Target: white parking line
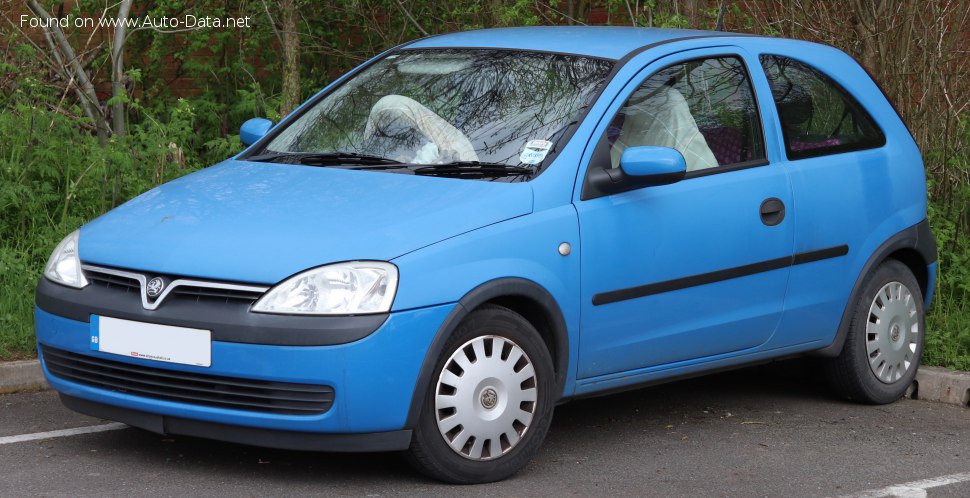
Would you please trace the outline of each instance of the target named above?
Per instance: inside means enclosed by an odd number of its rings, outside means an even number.
[[[35,440],[39,440],[71,436],[115,430],[123,429],[129,427],[125,424],[119,423],[111,423],[100,425],[59,430],[28,434],[0,437],[0,445],[16,443]]]
[[[878,489],[860,492],[855,494],[847,495],[843,498],[875,498],[886,497],[909,498],[923,498],[927,496],[927,489],[951,485],[966,482],[970,482],[970,472],[965,472],[932,478],[901,484],[889,486]]]

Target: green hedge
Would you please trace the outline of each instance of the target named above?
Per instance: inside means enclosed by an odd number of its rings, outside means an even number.
[[[35,356],[32,328],[33,288],[52,249],[65,234],[130,198],[154,186],[226,158],[242,148],[235,133],[242,121],[257,115],[279,120],[282,63],[274,46],[276,35],[266,21],[261,2],[192,3],[195,15],[254,17],[253,30],[192,31],[173,35],[138,33],[131,37],[127,52],[131,68],[125,74],[133,98],[126,98],[128,133],[100,147],[73,94],[50,66],[50,55],[15,32],[0,30],[0,115],[0,360]],[[959,120],[960,101],[951,106],[950,98],[966,101],[965,80],[956,76],[946,80],[946,99],[922,100],[906,97],[913,74],[885,72],[888,86],[924,149],[930,186],[929,219],[938,239],[940,272],[934,305],[929,314],[925,363],[970,370],[970,188],[967,184],[970,123]],[[362,10],[357,0],[338,0],[324,3],[299,1],[302,19],[317,20],[299,25],[303,56],[300,68],[304,98],[353,65],[388,47],[421,34],[491,26],[573,22],[591,2],[569,3],[577,12],[561,13],[565,5],[519,0],[508,2],[467,2],[442,8],[440,3],[418,1],[406,3],[425,25],[419,27],[397,12],[404,4],[390,0],[375,0]],[[760,11],[748,14],[729,1],[728,29],[801,37],[823,34],[833,38],[824,40],[857,55],[866,48],[850,30],[799,30],[808,22],[828,22],[829,17],[781,8],[782,4],[764,1]],[[712,28],[717,9],[704,9],[688,14],[645,1],[633,20],[642,25]],[[165,69],[176,65],[182,78],[191,78],[197,90],[188,98],[173,97]],[[893,50],[915,50],[931,67],[948,68],[960,60],[923,49],[915,42]],[[107,52],[104,46],[84,57],[96,82],[104,83]],[[628,24],[629,2],[605,1],[609,22]],[[171,14],[187,8],[183,2],[164,0],[150,4],[153,14]],[[101,12],[102,5],[86,0],[78,3],[79,12]],[[938,15],[931,2],[924,7],[913,3],[919,15]],[[958,34],[944,34],[950,43],[967,44]],[[934,74],[958,74],[954,69],[934,69]],[[926,31],[933,47],[940,45],[936,36]],[[393,15],[370,17],[366,12],[387,12]]]

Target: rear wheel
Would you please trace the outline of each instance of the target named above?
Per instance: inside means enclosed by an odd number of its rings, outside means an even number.
[[[866,277],[860,299],[854,304],[854,310],[845,344],[839,357],[826,361],[826,372],[832,386],[843,396],[862,402],[878,404],[890,403],[903,396],[915,377],[923,348],[925,327],[923,301],[919,285],[909,268],[897,260],[887,260]]]
[[[552,362],[547,348],[535,328],[520,315],[503,307],[487,305],[470,313],[448,341],[437,363],[410,450],[410,460],[420,470],[430,476],[448,482],[466,484],[490,482],[506,478],[525,466],[538,449],[548,429],[553,411],[555,383]]]

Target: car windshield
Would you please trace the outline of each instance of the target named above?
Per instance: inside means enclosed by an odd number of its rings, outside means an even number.
[[[314,157],[319,165],[348,165],[373,164],[375,159],[384,160],[384,166],[361,168],[412,171],[457,170],[467,167],[482,171],[533,171],[537,169],[602,84],[613,65],[610,61],[580,56],[507,50],[465,49],[403,50],[377,61],[314,104],[263,147],[248,157]],[[420,168],[389,167],[387,163],[424,166]]]

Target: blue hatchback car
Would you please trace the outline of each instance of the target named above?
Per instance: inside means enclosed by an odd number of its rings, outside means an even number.
[[[413,464],[433,477],[459,484],[504,479],[526,465],[547,433],[555,405],[572,399],[805,353],[817,355],[839,394],[864,403],[889,403],[901,397],[915,376],[924,342],[924,315],[934,289],[937,247],[926,220],[925,176],[920,153],[912,137],[878,86],[852,58],[831,47],[799,41],[713,32],[607,27],[544,27],[473,31],[430,37],[388,50],[339,79],[276,125],[258,118],[243,124],[240,137],[250,147],[234,158],[153,189],[71,233],[54,251],[36,293],[36,336],[47,380],[70,409],[153,431],[289,449],[332,451],[407,451]]]

